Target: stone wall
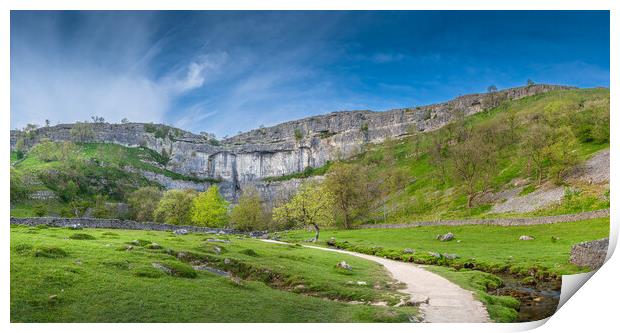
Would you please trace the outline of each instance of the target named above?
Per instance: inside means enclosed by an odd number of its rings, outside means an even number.
[[[50,217],[22,218],[10,217],[10,224],[15,225],[25,225],[29,226],[46,225],[54,227],[70,227],[93,228],[118,229],[138,230],[159,231],[172,231],[184,229],[189,232],[219,234],[245,234],[254,237],[266,236],[266,232],[257,232],[245,233],[231,229],[222,229],[192,226],[180,226],[167,224],[153,223],[144,223],[128,220],[107,219],[85,218],[62,218]]]
[[[525,218],[507,218],[485,219],[446,220],[428,221],[416,221],[404,224],[370,224],[360,225],[358,229],[375,228],[385,229],[398,228],[406,228],[424,226],[451,226],[474,225],[486,225],[509,226],[521,226],[573,222],[595,218],[608,217],[610,213],[609,209],[600,210],[571,214]]]
[[[599,268],[602,266],[606,259],[609,242],[608,238],[586,242],[584,242],[574,245],[571,249],[570,262],[578,266],[587,267],[594,270]]]

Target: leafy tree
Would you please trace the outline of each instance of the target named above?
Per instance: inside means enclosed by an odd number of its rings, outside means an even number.
[[[489,93],[493,93],[497,92],[498,89],[497,88],[495,85],[491,85],[487,88],[487,92]]]
[[[210,227],[223,227],[227,225],[228,221],[228,210],[229,204],[222,196],[217,185],[213,185],[206,191],[201,193],[193,199],[192,206],[190,212],[192,224]]]
[[[521,142],[521,149],[523,154],[527,157],[528,161],[529,170],[532,171],[537,180],[537,182],[540,186],[545,175],[546,171],[548,155],[549,150],[547,148],[552,142],[552,129],[547,125],[543,123],[534,123],[536,124],[531,124],[527,132],[525,133]]]
[[[174,189],[165,192],[154,213],[155,220],[162,223],[173,224],[177,225],[188,224],[191,220],[190,211],[194,197],[196,196],[196,192],[192,190],[184,190]]]
[[[122,118],[121,121],[122,124],[126,124],[130,122],[129,121],[127,118]]]
[[[343,163],[336,163],[330,169],[326,176],[325,183],[326,188],[334,195],[334,207],[336,215],[344,228],[349,229],[355,219],[367,214],[378,189],[375,183],[370,181],[367,173],[367,169],[361,166]]]
[[[23,158],[25,154],[26,150],[26,148],[24,138],[21,137],[17,139],[15,146],[16,157],[19,159]]]
[[[244,231],[257,230],[264,230],[268,228],[269,218],[264,207],[263,206],[260,194],[254,187],[246,187],[243,191],[238,203],[231,211],[231,222],[236,229]]]
[[[91,140],[94,138],[95,134],[91,124],[84,122],[76,122],[72,127],[70,131],[71,136],[75,141],[82,142],[86,142]]]
[[[334,220],[334,212],[333,214],[334,201],[333,194],[326,189],[324,185],[312,181],[301,186],[296,194],[286,203],[278,207],[274,208],[273,213],[274,220],[283,224],[295,226],[303,225],[304,226],[312,226],[315,230],[315,236],[312,241],[315,242],[319,239],[320,226],[328,226],[333,224]]]
[[[127,200],[131,213],[132,218],[141,222],[150,222],[154,221],[154,213],[157,208],[162,195],[161,191],[155,187],[142,187],[133,192],[129,195]]]
[[[527,80],[527,85],[528,87],[531,86],[535,85],[534,81],[530,79]]]
[[[496,162],[496,148],[480,135],[474,135],[468,139],[452,147],[450,153],[453,164],[453,171],[454,177],[462,186],[467,196],[467,208],[472,207],[472,202],[477,192],[486,186],[488,181],[488,175],[492,174],[493,168]]]
[[[47,119],[45,121],[45,125],[46,127],[50,127],[51,122],[49,121],[51,120]]]
[[[93,217],[98,218],[109,218],[110,216],[110,212],[107,206],[106,205],[106,198],[102,195],[96,195],[95,198],[95,202],[92,213]]]
[[[21,200],[27,199],[29,194],[30,190],[24,181],[22,173],[15,169],[16,168],[10,167],[10,202],[17,202]]]
[[[553,143],[544,149],[548,158],[550,167],[549,172],[551,177],[556,184],[561,184],[568,171],[580,162],[579,156],[576,151],[578,143],[576,138],[569,127],[560,127],[555,130]]]

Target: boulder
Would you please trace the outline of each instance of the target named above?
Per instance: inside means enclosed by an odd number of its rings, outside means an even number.
[[[336,246],[336,239],[333,237],[332,237],[326,242],[328,246]]]
[[[444,257],[447,259],[452,260],[459,258],[457,254],[444,253],[443,256]]]
[[[531,236],[525,235],[523,235],[519,237],[519,240],[525,241],[534,240],[535,238]]]
[[[174,234],[179,235],[185,235],[189,233],[186,229],[176,229],[178,230],[174,230]]]
[[[404,254],[414,254],[415,252],[416,251],[410,248],[405,248],[403,251]]]
[[[441,258],[441,254],[440,254],[436,252],[428,252],[429,256],[430,254],[431,256],[436,258],[439,259]]]
[[[450,241],[454,239],[454,234],[450,232],[447,233],[442,235],[437,235],[436,239],[437,238],[440,241],[444,242],[445,241]]]
[[[341,261],[335,266],[338,268],[344,269],[347,270],[352,270],[352,267],[345,261]]]

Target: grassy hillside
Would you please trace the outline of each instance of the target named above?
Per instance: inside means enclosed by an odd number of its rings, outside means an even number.
[[[493,109],[455,121],[439,130],[430,132],[415,132],[404,138],[367,146],[364,153],[348,162],[366,166],[370,178],[381,184],[384,194],[376,200],[373,211],[364,222],[377,223],[404,223],[408,221],[493,216],[490,211],[494,202],[485,200],[485,195],[522,186],[521,196],[545,186],[564,186],[571,193],[563,202],[529,213],[512,213],[500,215],[552,215],[600,209],[609,207],[609,184],[596,185],[568,179],[572,168],[585,161],[598,151],[609,147],[609,89],[581,89],[565,91],[555,91],[504,103]],[[457,171],[458,167],[465,168],[464,173],[472,171],[470,181],[462,179]],[[469,185],[474,193],[471,208],[467,205],[468,198],[467,191]],[[467,160],[469,154],[480,154],[479,159]],[[541,173],[536,168],[536,158],[540,159]],[[533,147],[539,140],[546,140],[540,147]],[[541,132],[548,133],[542,139],[536,136]]]
[[[73,230],[58,228],[11,226],[11,322],[405,322],[418,311],[412,307],[388,307],[348,304],[352,301],[362,302],[383,301],[392,305],[402,296],[386,271],[375,263],[342,254],[306,249],[299,246],[269,244],[250,239],[200,234],[176,235],[172,233],[117,230]],[[190,265],[205,265],[233,273],[234,279],[202,270],[194,270]],[[351,271],[336,268],[336,264],[345,259],[352,267]],[[164,266],[164,270],[153,267],[153,263]]]
[[[166,169],[167,158],[156,152],[146,148],[130,148],[115,144],[99,143],[91,143],[51,142],[47,141],[35,146],[20,159],[15,151],[11,153],[11,194],[12,201],[11,216],[55,215],[74,216],[76,210],[83,211],[89,208],[96,208],[106,202],[123,202],[127,194],[142,186],[161,186],[144,178],[141,172],[146,171],[157,173],[175,179],[198,181],[216,181],[209,179],[198,179],[175,173]],[[38,192],[51,196],[51,200],[30,200],[31,195]],[[100,208],[99,214],[108,214]]]

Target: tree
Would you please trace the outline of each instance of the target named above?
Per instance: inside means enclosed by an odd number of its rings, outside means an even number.
[[[487,92],[489,93],[493,93],[497,92],[497,87],[495,85],[491,85],[487,88]]]
[[[94,124],[95,123],[104,123],[105,121],[104,117],[98,116],[94,115],[96,116],[91,116],[91,118]]]
[[[231,212],[231,221],[235,229],[244,231],[257,230],[263,230],[268,228],[269,216],[267,215],[262,203],[261,197],[258,191],[253,187],[245,187],[237,205],[234,206]]]
[[[531,124],[523,138],[521,144],[521,149],[523,153],[528,159],[529,170],[533,172],[537,179],[537,183],[540,185],[545,174],[546,164],[548,156],[548,151],[547,147],[551,145],[552,135],[552,130],[548,125],[540,123]]]
[[[535,85],[535,82],[533,80],[529,79],[527,79],[527,86],[529,87]]]
[[[15,146],[15,150],[17,159],[22,159],[24,156],[26,151],[26,147],[24,139],[21,137],[19,137],[16,142]]]
[[[190,211],[194,197],[196,196],[196,191],[192,190],[187,190],[173,189],[165,192],[162,198],[159,202],[157,208],[154,213],[154,217],[156,221],[163,223],[178,225],[189,224],[190,220]]]
[[[93,139],[95,135],[94,131],[91,124],[84,122],[77,122],[71,127],[70,133],[74,140],[80,142],[86,142]]]
[[[127,118],[122,118],[121,121],[122,124],[126,124],[130,122],[129,121]]]
[[[51,122],[49,121],[51,120],[47,119],[45,121],[45,125],[46,127],[50,127]]]
[[[328,226],[333,224],[334,220],[334,212],[333,214],[334,201],[333,194],[322,184],[314,182],[309,182],[302,185],[294,196],[286,203],[273,209],[273,217],[274,220],[283,224],[293,225],[312,226],[315,230],[315,235],[312,242],[316,242],[319,238],[320,226]]]
[[[127,200],[133,220],[134,219],[141,222],[150,222],[154,221],[154,213],[157,208],[162,195],[161,191],[155,187],[142,187],[133,192],[129,195]]]
[[[467,207],[471,209],[473,200],[480,188],[484,188],[495,165],[496,161],[496,148],[480,135],[474,135],[467,140],[452,147],[450,152],[452,157],[454,178],[461,183],[467,196]]]
[[[227,225],[228,221],[228,212],[229,204],[222,196],[217,185],[213,185],[206,191],[201,193],[193,199],[192,206],[190,212],[192,224],[210,227],[223,227]]]
[[[20,201],[28,198],[30,190],[25,181],[21,172],[17,171],[15,168],[11,167],[10,170],[10,202],[12,203]]]
[[[550,163],[550,168],[549,173],[556,184],[562,183],[568,171],[580,162],[579,156],[576,151],[578,144],[576,137],[569,128],[565,126],[555,129],[553,144],[550,145],[545,149]]]
[[[368,213],[371,204],[373,199],[377,193],[378,188],[375,183],[369,181],[366,168],[356,165],[341,163],[336,163],[330,169],[325,180],[325,186],[334,195],[334,207],[336,215],[342,223],[342,226],[347,229],[351,228],[353,220]]]

